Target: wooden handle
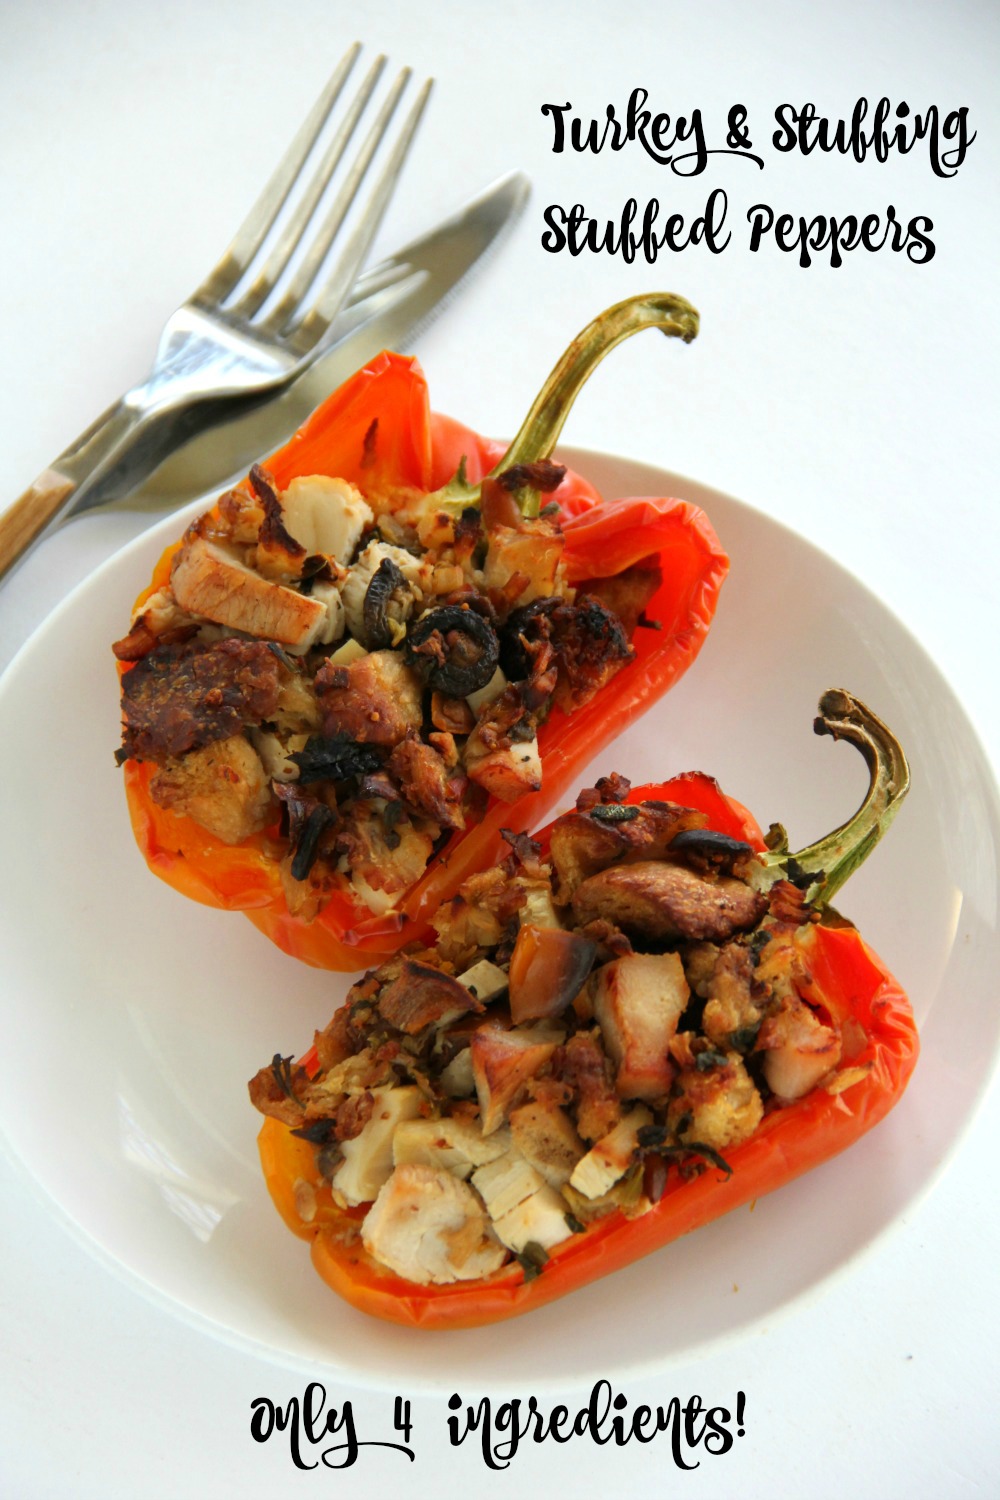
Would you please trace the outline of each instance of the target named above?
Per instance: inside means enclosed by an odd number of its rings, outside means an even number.
[[[76,487],[76,482],[53,469],[46,469],[19,499],[12,504],[0,517],[0,578],[13,566],[54,516]]]

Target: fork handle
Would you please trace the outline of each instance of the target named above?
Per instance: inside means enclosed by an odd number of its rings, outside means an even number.
[[[39,540],[75,510],[83,508],[87,496],[134,445],[139,431],[149,415],[138,408],[135,398],[141,387],[113,404],[55,460],[0,517],[0,581],[4,578]]]

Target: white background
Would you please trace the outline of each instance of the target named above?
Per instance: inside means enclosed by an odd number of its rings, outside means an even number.
[[[854,571],[915,633],[950,680],[998,764],[995,419],[997,346],[998,11],[988,3],[930,4],[634,3],[328,3],[8,3],[0,8],[0,282],[3,288],[1,442],[11,499],[147,365],[160,324],[220,252],[336,60],[356,36],[439,80],[416,149],[380,242],[388,247],[431,225],[474,189],[514,166],[532,176],[533,201],[512,239],[418,344],[436,406],[491,434],[511,433],[559,349],[602,306],[654,285],[683,293],[703,311],[703,334],[681,358],[665,361],[658,339],[634,340],[601,370],[578,403],[566,439],[656,462],[733,493],[798,530]],[[282,1438],[260,1448],[249,1439],[250,1402],[261,1394],[285,1401],[310,1378],[225,1347],[153,1307],[91,1260],[55,1225],[16,1165],[0,1158],[0,1346],[0,1494],[22,1496],[272,1495],[279,1485],[318,1495],[397,1484],[428,1497],[446,1485],[541,1496],[554,1484],[593,1497],[635,1487],[654,1493],[913,1497],[993,1494],[1000,1476],[995,1414],[999,1221],[994,1140],[1000,1116],[995,1090],[931,1196],[862,1262],[813,1301],[708,1358],[623,1387],[632,1405],[698,1394],[711,1406],[747,1393],[746,1437],[690,1474],[674,1469],[666,1444],[599,1449],[587,1441],[521,1451],[505,1479],[488,1474],[476,1450],[446,1446],[447,1393],[413,1400],[415,1462],[370,1448],[347,1475],[297,1473]],[[978,137],[957,177],[936,179],[923,146],[890,163],[778,154],[769,143],[775,105],[810,100],[832,117],[884,95],[918,109],[967,107]],[[641,84],[656,111],[702,110],[711,144],[723,145],[728,106],[743,103],[765,168],[719,156],[701,179],[681,180],[633,147],[599,156],[553,155],[545,101],[599,116]],[[539,247],[544,206],[580,202],[599,217],[617,216],[629,195],[695,216],[713,186],[727,189],[732,244],[718,257],[696,247],[649,266],[606,255],[549,256]],[[745,210],[760,200],[793,213],[929,215],[938,252],[928,265],[858,249],[834,271],[820,252],[808,270],[772,245],[749,255]],[[66,590],[137,527],[121,514],[85,520],[44,545],[0,594],[3,663]],[[390,1438],[391,1397],[338,1389],[330,1399],[352,1398],[361,1437]],[[525,1396],[531,1392],[531,1320],[524,1322]],[[761,700],[781,690],[761,663]],[[5,1058],[5,1067],[40,1067],[39,1059]]]

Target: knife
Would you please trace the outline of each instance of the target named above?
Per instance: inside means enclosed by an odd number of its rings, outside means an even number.
[[[0,562],[0,578],[46,536],[72,518],[95,509],[117,508],[155,513],[175,508],[206,490],[240,478],[258,455],[282,445],[328,393],[385,347],[404,352],[452,298],[471,271],[500,240],[521,214],[530,191],[527,176],[516,171],[496,181],[441,224],[363,274],[308,370],[276,395],[219,398],[195,404],[165,419],[130,453],[125,453],[79,501],[64,508],[27,548]]]

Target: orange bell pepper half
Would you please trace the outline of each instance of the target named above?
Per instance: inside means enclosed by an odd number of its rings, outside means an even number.
[[[336,891],[312,922],[289,914],[279,874],[275,827],[230,847],[191,820],[155,804],[148,791],[154,767],[128,760],[123,773],[135,840],[152,871],[182,894],[209,905],[242,912],[286,953],[315,966],[348,971],[379,962],[425,930],[427,917],[471,872],[488,864],[502,849],[501,827],[535,824],[558,801],[583,767],[668,690],[695,660],[710,627],[729,562],[705,514],[692,504],[664,498],[602,500],[583,477],[568,471],[557,491],[565,544],[563,556],[568,581],[579,590],[653,555],[662,569],[662,583],[646,610],[660,628],[635,631],[635,657],[586,705],[569,716],[554,707],[537,735],[543,771],[543,788],[512,803],[491,798],[479,824],[453,836],[395,912],[380,917]],[[681,299],[664,296],[621,303],[589,326],[557,365],[513,444],[507,448],[431,411],[425,378],[415,359],[383,352],[329,397],[284,447],[265,461],[280,490],[297,477],[318,473],[345,478],[369,496],[409,489],[429,493],[457,486],[458,500],[503,460],[504,466],[548,456],[574,395],[598,359],[631,333],[652,325],[689,341],[697,327],[697,316]],[[176,545],[165,551],[139,604],[168,581]]]
[[[313,1262],[322,1279],[357,1310],[406,1326],[429,1329],[471,1328],[524,1313],[606,1276],[730,1211],[780,1187],[850,1146],[881,1120],[899,1100],[917,1061],[919,1045],[912,1009],[900,985],[855,929],[832,917],[812,925],[807,942],[808,972],[801,986],[802,998],[832,1018],[852,1040],[848,1074],[837,1092],[820,1084],[802,1097],[769,1110],[750,1138],[725,1153],[728,1175],[710,1161],[697,1176],[683,1175],[672,1165],[660,1201],[638,1218],[626,1218],[618,1209],[552,1248],[540,1273],[529,1278],[516,1259],[486,1279],[446,1285],[416,1285],[378,1264],[363,1248],[359,1229],[367,1207],[346,1210],[338,1207],[317,1168],[315,1149],[276,1118],[267,1117],[258,1137],[267,1190],[290,1230],[310,1242]],[[708,814],[708,828],[748,842],[776,872],[792,875],[815,907],[821,908],[874,845],[888,825],[909,784],[905,759],[885,727],[856,700],[841,693],[824,695],[816,731],[850,739],[868,758],[873,780],[860,812],[833,834],[793,857],[782,842],[780,828],[766,843],[756,822],[742,805],[725,796],[711,778],[696,774],[631,790],[627,802],[672,801]],[[310,1219],[299,1211],[304,1184],[310,1191]],[[314,1049],[302,1061],[309,1073],[317,1069]],[[546,853],[551,827],[535,837]]]

